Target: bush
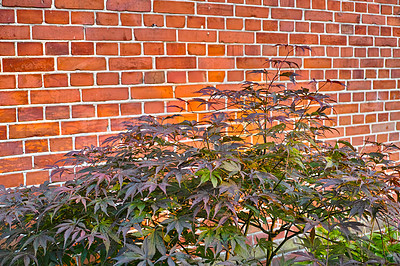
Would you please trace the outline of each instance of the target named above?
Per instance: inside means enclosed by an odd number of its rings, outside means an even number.
[[[44,184],[38,187],[1,190],[0,222],[1,242],[0,260],[2,265],[76,265],[76,260],[89,265],[257,265],[270,265],[275,257],[286,249],[286,244],[300,236],[307,252],[297,252],[297,261],[305,260],[325,265],[334,257],[336,263],[352,263],[356,261],[352,253],[329,247],[337,242],[328,232],[336,232],[348,242],[363,243],[369,241],[360,233],[374,229],[373,224],[385,222],[397,228],[399,208],[397,201],[398,191],[398,169],[385,155],[387,149],[381,145],[373,152],[361,154],[348,142],[338,141],[332,145],[322,141],[324,134],[335,129],[328,126],[331,109],[329,98],[319,92],[315,81],[302,86],[294,80],[297,74],[289,69],[297,65],[286,58],[268,61],[277,71],[260,70],[253,73],[264,75],[266,82],[246,82],[240,90],[220,90],[211,86],[200,90],[201,97],[191,100],[213,111],[199,121],[179,121],[180,117],[142,117],[118,136],[110,138],[103,147],[88,147],[80,151],[70,153],[64,163],[74,165],[77,171],[75,180],[67,182],[61,187]],[[359,257],[359,262],[380,263],[386,261],[370,252]],[[315,248],[316,243],[322,243],[330,255],[324,256]],[[290,55],[294,50],[310,48],[284,46]],[[71,171],[71,166],[59,168],[60,173]],[[323,227],[329,234],[320,233]],[[324,86],[329,86],[333,81],[327,81]]]

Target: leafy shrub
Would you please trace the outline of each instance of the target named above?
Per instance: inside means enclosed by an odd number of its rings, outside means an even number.
[[[264,75],[266,82],[246,82],[240,90],[221,90],[210,86],[200,91],[201,97],[191,100],[214,111],[199,121],[178,121],[180,117],[143,117],[128,127],[127,131],[109,139],[103,147],[88,147],[80,151],[70,153],[66,163],[74,165],[78,171],[75,179],[60,187],[44,184],[39,187],[2,190],[0,214],[0,260],[2,265],[76,265],[76,260],[89,265],[218,265],[269,265],[288,243],[299,236],[311,243],[336,241],[318,233],[320,226],[332,232],[336,230],[346,239],[356,239],[358,244],[367,241],[358,233],[371,226],[372,221],[389,221],[396,227],[398,220],[398,168],[389,161],[382,150],[360,155],[350,143],[340,141],[332,145],[322,141],[324,133],[335,130],[328,126],[331,109],[329,98],[319,92],[315,82],[301,85],[295,82],[296,73],[289,69],[297,65],[287,59],[296,50],[310,48],[282,46],[289,51],[287,58],[268,60],[277,71],[259,70],[256,74]],[[317,263],[319,254],[304,241],[307,252],[297,254]],[[348,263],[354,261],[350,254],[326,247],[331,252],[335,252],[339,262]],[[59,169],[61,173],[72,169],[68,166]],[[362,258],[364,262],[370,260],[368,256]],[[324,86],[329,86],[333,81],[327,81]],[[254,236],[255,230],[261,233]]]

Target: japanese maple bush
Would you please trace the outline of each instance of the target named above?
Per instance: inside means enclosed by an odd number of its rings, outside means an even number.
[[[246,82],[241,89],[221,90],[210,86],[199,91],[199,97],[189,102],[207,106],[208,113],[199,115],[199,121],[188,121],[176,116],[166,117],[142,117],[130,125],[125,132],[111,138],[102,147],[90,147],[68,154],[67,166],[56,169],[57,174],[73,173],[76,178],[60,187],[48,184],[30,188],[2,189],[0,199],[0,265],[75,265],[77,260],[86,265],[270,265],[292,239],[302,240],[306,252],[297,252],[297,261],[304,260],[321,265],[348,263],[385,263],[385,258],[366,251],[361,256],[353,256],[355,248],[348,244],[344,249],[336,248],[338,238],[367,247],[369,239],[364,234],[377,228],[373,224],[387,223],[397,231],[399,214],[398,197],[398,167],[388,159],[385,147],[379,145],[373,153],[360,153],[351,144],[344,141],[324,143],[324,134],[334,132],[327,117],[332,114],[329,98],[318,91],[323,86],[329,86],[335,82],[296,84],[296,64],[286,58],[267,60],[275,70],[259,70],[254,73],[265,76],[262,82]],[[283,46],[290,56],[298,50],[306,50],[310,48]],[[323,242],[325,253],[315,246]],[[250,242],[249,233],[259,232]],[[335,232],[335,237],[330,237],[329,232]],[[327,234],[320,233],[322,227]]]

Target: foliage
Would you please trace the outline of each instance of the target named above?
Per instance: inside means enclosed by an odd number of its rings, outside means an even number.
[[[276,69],[274,73],[264,69],[253,73],[265,76],[266,82],[246,82],[240,90],[221,90],[210,86],[199,91],[202,96],[191,101],[206,106],[210,114],[199,121],[178,121],[180,117],[143,117],[128,127],[127,131],[111,138],[102,147],[88,147],[80,151],[71,152],[60,173],[77,169],[76,179],[60,187],[44,184],[39,187],[2,190],[0,200],[3,204],[0,210],[0,265],[75,265],[78,259],[82,264],[99,265],[269,265],[291,240],[299,236],[311,243],[301,255],[307,260],[317,263],[319,254],[312,245],[319,243],[334,245],[335,241],[316,232],[322,227],[331,232],[338,232],[346,239],[355,239],[362,245],[368,241],[357,233],[371,226],[370,221],[388,221],[397,229],[399,209],[397,201],[398,189],[398,167],[388,160],[383,150],[362,154],[347,142],[341,141],[331,145],[322,141],[324,133],[334,130],[328,126],[331,107],[329,98],[318,91],[316,82],[301,85],[296,82],[296,73],[290,69],[297,66],[287,58],[268,60]],[[343,264],[354,261],[350,253],[326,247]],[[288,56],[296,50],[310,48],[284,46],[280,49],[288,49]],[[259,231],[254,244],[250,241],[255,231]],[[324,86],[329,86],[333,81],[327,81]]]

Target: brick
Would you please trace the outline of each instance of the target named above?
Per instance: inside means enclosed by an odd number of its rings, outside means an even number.
[[[359,126],[353,126],[347,127],[345,128],[346,136],[359,135],[363,135],[368,134],[370,133],[370,129],[369,125],[361,125]]]
[[[188,97],[196,97],[200,96],[198,92],[198,91],[202,89],[204,87],[201,85],[184,85],[182,86],[177,86],[175,90],[175,97],[179,98]]]
[[[43,55],[43,48],[42,43],[34,42],[25,42],[21,43],[18,43],[17,46],[17,51],[19,56],[36,55]]]
[[[49,181],[49,178],[50,176],[48,171],[38,171],[36,172],[28,172],[26,175],[26,184],[27,186],[31,185],[35,185],[45,183],[43,182]]]
[[[0,140],[4,140],[7,139],[7,131],[8,131],[6,126],[0,126]]]
[[[69,53],[69,46],[67,42],[51,42],[45,44],[46,55],[68,55]]]
[[[107,10],[126,11],[143,12],[147,12],[151,10],[151,0],[108,0],[107,3]]]
[[[18,108],[18,121],[32,121],[43,120],[43,108],[41,107],[26,107],[24,108]]]
[[[142,18],[141,14],[130,14],[122,13],[120,14],[121,24],[124,26],[141,26],[142,24]]]
[[[181,1],[167,1],[156,0],[153,4],[153,11],[157,13],[163,13],[182,14],[194,14],[194,3],[187,2]]]
[[[348,13],[344,13],[338,12],[340,13],[335,13],[335,20],[336,22],[347,23],[360,23],[361,16],[360,14]]]
[[[227,18],[226,23],[226,25],[227,29],[232,30],[242,30],[243,28],[243,19],[235,18]]]
[[[178,33],[178,40],[181,42],[216,42],[217,38],[216,32],[215,31],[197,30],[179,30]]]
[[[47,106],[45,109],[45,113],[47,121],[48,120],[53,120],[66,119],[70,118],[70,110],[69,106]]]
[[[74,55],[94,55],[94,43],[90,42],[74,42],[72,43],[71,44],[71,54]]]
[[[53,58],[8,58],[10,59],[5,58],[4,60],[3,58],[3,68],[4,72],[22,72],[43,71],[53,71],[54,69],[54,62]]]
[[[205,28],[206,26],[206,21],[205,17],[193,16],[187,16],[187,27],[190,28]]]
[[[58,66],[58,70],[74,71],[77,70],[105,70],[106,68],[106,62],[104,58],[98,57],[58,57],[57,60]]]
[[[287,44],[288,42],[288,34],[284,33],[256,33],[256,43],[260,43],[279,44]]]
[[[317,44],[319,43],[318,39],[318,35],[314,34],[290,34],[290,43],[293,44]],[[321,37],[322,39],[322,36]]]
[[[93,75],[92,73],[71,73],[70,78],[70,82],[71,86],[91,86],[94,84],[94,80]]]
[[[72,118],[83,118],[94,117],[95,115],[95,106],[93,105],[73,105],[72,108]]]
[[[50,136],[59,135],[59,126],[58,122],[51,122],[47,123],[43,123],[25,124],[10,125],[9,127],[10,133],[10,139],[16,139],[33,137],[37,137]]]
[[[400,26],[400,19],[397,15],[396,17],[387,17],[387,24],[391,26]]]
[[[79,90],[77,89],[65,89],[61,90],[57,89],[59,90],[37,90],[31,91],[31,103],[34,104],[48,104],[63,103],[78,102],[80,101],[80,97]]]
[[[148,57],[134,57],[128,58],[130,57],[127,57],[123,58],[112,58],[109,60],[109,64],[110,70],[123,70],[142,69],[151,69],[152,67],[152,59]]]
[[[13,26],[3,25],[1,26],[0,27],[0,39],[18,40],[21,39],[30,39],[30,33],[29,26]]]
[[[0,10],[0,23],[14,23],[15,21],[14,15],[14,11],[11,9],[2,9],[4,10]]]
[[[229,58],[207,57],[205,58],[199,58],[199,64],[198,68],[201,69],[230,69],[234,68],[235,64],[235,60],[233,58]]]
[[[397,88],[396,87],[396,80],[374,80],[373,83],[373,89],[388,90]]]
[[[305,20],[316,21],[333,21],[333,13],[331,12],[318,11],[310,10],[306,10],[304,14],[304,16]]]
[[[385,105],[385,110],[387,111],[400,110],[400,102],[398,101],[389,101],[391,102],[386,102]]]
[[[239,17],[251,17],[264,18],[268,18],[269,16],[269,8],[261,7],[256,7],[258,8],[247,6],[236,6],[236,16]]]
[[[25,141],[25,153],[33,153],[48,152],[48,140],[46,139],[40,139],[36,140],[29,140]]]
[[[121,115],[137,115],[142,113],[142,110],[141,103],[122,103],[121,106]]]
[[[118,25],[119,22],[118,15],[117,13],[109,13],[103,12],[100,12],[96,13],[96,24],[99,25],[114,25],[112,26]]]
[[[64,154],[52,154],[48,155],[38,155],[34,156],[34,164],[33,168],[39,168],[41,169],[46,168],[53,167],[56,162],[64,158]]]
[[[15,55],[15,52],[14,43],[8,42],[0,42],[0,56],[11,56]]]
[[[221,31],[219,34],[219,41],[225,43],[254,43],[254,33],[248,32],[236,32],[228,31],[230,32],[225,31]]]
[[[51,6],[52,0],[3,0],[2,3],[3,6],[20,7],[27,7],[46,8],[50,8]]]
[[[132,84],[138,84],[143,83],[143,76],[141,72],[123,72],[121,76],[121,83],[125,85]]]
[[[141,53],[141,44],[139,43],[121,43],[120,46],[120,55],[124,56],[135,55],[140,55]]]
[[[159,101],[155,102],[145,102],[144,105],[144,112],[148,114],[161,113],[165,112],[164,111],[164,102],[160,102]]]
[[[145,29],[134,29],[134,32],[135,40],[142,41],[176,41],[176,30],[170,29],[169,29],[147,28]]]
[[[359,66],[359,60],[357,59],[334,59],[333,62],[333,67],[336,68],[358,68]]]
[[[125,41],[132,40],[132,33],[130,29],[122,28],[86,28],[86,39],[88,40],[103,41],[108,41],[112,40],[117,41]]]
[[[369,67],[376,68],[382,68],[384,65],[384,59],[361,59],[360,62],[360,67],[363,68],[371,68]]]
[[[224,18],[216,17],[208,17],[207,20],[207,28],[210,29],[224,29],[225,27],[225,20]]]
[[[42,78],[40,74],[30,74],[26,75],[18,75],[18,87],[21,88],[37,88],[42,86]]]
[[[106,117],[119,116],[119,105],[117,104],[102,104],[97,106],[97,113],[98,117]]]
[[[97,73],[97,78],[96,78],[98,86],[99,85],[115,85],[119,84],[119,74],[117,73],[113,73],[107,72],[105,73]]]
[[[276,19],[286,19],[301,20],[302,18],[302,12],[301,10],[297,10],[291,9],[290,10],[282,8],[272,8],[271,11],[271,18]]]
[[[68,24],[69,22],[69,12],[65,11],[47,10],[45,12],[45,22],[49,24]]]
[[[320,38],[320,44],[323,45],[347,45],[347,38],[346,36],[334,35],[321,35]]]
[[[82,40],[84,37],[83,27],[79,26],[47,26],[37,25],[32,27],[32,33],[33,39],[42,40]]]
[[[15,105],[20,105],[27,104],[28,102],[28,95],[26,91],[0,91],[0,106]]]
[[[102,0],[87,0],[83,1],[79,0],[53,0],[55,1],[55,5],[57,8],[64,9],[90,9],[88,10],[97,9],[103,9],[104,7],[104,1]]]
[[[233,5],[215,4],[202,3],[198,3],[197,6],[197,14],[204,15],[208,15],[227,16],[233,16]]]
[[[143,43],[143,48],[145,56],[146,55],[163,55],[164,53],[164,47],[163,43]]]
[[[83,149],[84,147],[97,146],[98,146],[97,136],[83,136],[81,137],[76,137],[75,140],[75,149]]]
[[[347,89],[350,90],[370,90],[371,88],[371,82],[369,81],[350,81],[349,80]]]
[[[108,121],[106,120],[86,120],[82,121],[69,121],[61,122],[61,131],[62,135],[68,135],[84,133],[97,132],[105,132],[107,131]]]
[[[388,123],[381,123],[373,124],[371,125],[372,133],[386,132],[395,131],[395,124],[394,122],[390,122]]]
[[[363,14],[362,17],[362,23],[364,24],[368,24],[385,25],[386,23],[386,21],[385,16],[379,15],[371,15]]]
[[[331,59],[325,58],[305,58],[304,61],[304,68],[331,68],[332,64]]]
[[[1,142],[0,145],[0,156],[4,156],[19,155],[23,153],[22,141],[14,141],[10,142],[10,141],[8,142]]]
[[[144,77],[144,83],[147,84],[160,84],[165,82],[165,76],[163,71],[153,71],[151,72],[145,72]]]
[[[126,100],[130,97],[129,96],[128,88],[120,88],[116,87],[118,88],[104,88],[86,89],[82,90],[82,100],[85,102],[108,101],[115,100]]]
[[[189,71],[188,74],[188,78],[189,82],[205,82],[207,81],[206,76],[206,71]]]
[[[246,19],[245,22],[245,30],[248,31],[257,31],[261,30],[261,22],[260,20],[252,19]]]
[[[0,89],[12,89],[16,87],[16,80],[14,75],[0,75]]]
[[[17,187],[21,185],[24,185],[24,178],[22,173],[16,173],[18,174],[13,174],[1,175],[0,178],[0,185],[2,185],[6,187],[6,188],[13,187]]]
[[[97,43],[96,46],[96,54],[99,55],[118,55],[118,44],[116,43]]]
[[[372,46],[373,44],[373,37],[361,36],[350,36],[349,39],[349,44],[355,46]]]
[[[17,10],[17,19],[18,23],[31,24],[41,24],[43,21],[43,15],[41,10]]]
[[[164,25],[164,17],[163,15],[145,14],[143,16],[143,22],[144,26],[149,27],[163,27]]]
[[[326,8],[325,4],[325,0],[311,0],[312,5],[312,9],[324,9]]]
[[[225,79],[225,71],[209,71],[208,74],[208,81],[211,82],[223,82]],[[196,111],[193,109],[189,110],[192,111]],[[196,110],[199,111],[201,110]]]
[[[152,98],[156,99],[161,98],[172,98],[173,96],[173,91],[171,86],[150,86],[152,87],[146,86],[148,87],[132,87],[131,90],[131,95],[132,99],[150,99]]]
[[[186,44],[184,43],[167,43],[166,45],[167,51],[167,55],[185,55],[186,53]]]
[[[375,46],[386,46],[397,47],[397,39],[399,38],[388,38],[376,37],[375,40]]]
[[[168,71],[167,76],[167,82],[170,83],[185,83],[186,81],[186,72],[182,71]]]
[[[370,112],[374,112],[383,111],[383,103],[375,102],[377,103],[370,102],[368,103],[364,103],[360,105],[360,112],[365,113]]]
[[[236,65],[238,69],[254,69],[267,68],[268,66],[268,62],[264,59],[266,58],[258,57],[245,57],[243,58],[236,58]]]
[[[196,58],[194,57],[157,57],[156,60],[156,68],[159,69],[189,69],[196,68]]]
[[[208,56],[221,56],[225,55],[225,45],[208,45]]]
[[[51,138],[53,139],[49,139],[50,145],[50,150],[51,152],[68,151],[72,150],[72,138]]]
[[[89,25],[93,25],[94,23],[94,13],[90,12],[71,12],[71,24],[76,24]]]
[[[16,109],[14,108],[10,108],[6,109],[0,109],[0,123],[16,122]]]
[[[177,28],[181,28],[185,27],[186,22],[186,18],[183,16],[166,16],[166,26],[168,27]]]
[[[15,158],[12,158],[0,159],[0,173],[10,172],[17,171],[30,170],[32,167],[32,161],[31,157],[19,157]],[[20,185],[18,184],[23,184],[23,180],[22,180],[18,177],[19,178],[13,177],[17,180],[15,180],[11,183],[6,182],[5,184],[15,184],[15,186]]]
[[[391,68],[396,68],[400,67],[400,60],[396,59],[386,59],[385,62],[386,67]]]
[[[188,44],[188,54],[191,55],[205,55],[206,53],[206,45],[204,44]]]
[[[44,82],[44,86],[47,87],[67,87],[68,85],[68,78],[67,74],[46,74],[43,76]]]

